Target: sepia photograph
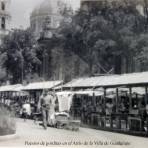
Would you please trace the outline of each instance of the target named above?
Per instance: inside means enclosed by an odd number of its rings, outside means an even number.
[[[92,148],[148,148],[148,0],[0,0],[0,147],[22,147],[29,148],[33,147]]]

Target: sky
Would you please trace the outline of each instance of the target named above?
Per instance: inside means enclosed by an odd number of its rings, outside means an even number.
[[[45,0],[11,0],[10,10],[11,16],[11,20],[10,24],[11,28],[20,28],[20,27],[25,29],[26,28],[29,26],[29,18],[32,11],[35,7],[35,6],[40,4],[40,3]],[[67,0],[65,1],[70,1],[71,4],[74,8],[75,9],[79,7],[79,0]]]

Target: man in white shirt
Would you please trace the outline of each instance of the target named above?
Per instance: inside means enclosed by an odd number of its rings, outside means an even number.
[[[27,118],[27,117],[31,115],[31,107],[30,103],[27,103],[27,102],[23,104],[22,109],[22,115],[24,119],[25,122]]]
[[[54,113],[54,109],[53,104],[54,97],[51,93],[47,93],[47,91],[44,92],[44,93],[40,98],[38,106],[38,109],[41,108],[43,120],[43,123],[44,129],[47,129],[47,125],[50,121],[50,116]]]

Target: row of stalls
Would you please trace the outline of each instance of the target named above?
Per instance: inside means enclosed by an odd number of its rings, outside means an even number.
[[[2,104],[6,106],[7,107],[11,107],[15,109],[16,111],[17,113],[18,111],[19,110],[21,105],[25,100],[26,99],[29,97],[29,93],[26,91],[22,91],[23,86],[21,84],[18,84],[14,85],[9,85],[1,86],[0,89],[0,104]]]
[[[81,120],[82,125],[100,129],[127,133],[130,134],[148,136],[148,72],[141,72],[143,73],[138,73],[118,75],[110,75],[100,76],[81,78],[75,79],[70,82],[65,84],[61,81],[49,81],[45,82],[31,83],[25,86],[20,84],[16,85],[2,86],[0,88],[1,102],[5,102],[5,104],[9,104],[10,102],[19,108],[24,101],[28,100],[32,106],[32,112],[36,112],[38,100],[42,93],[46,89],[55,92],[57,97],[58,103],[58,107],[60,112],[65,111],[70,113],[73,118]]]
[[[45,81],[43,82],[36,82],[30,83],[26,85],[19,84],[13,85],[9,85],[1,86],[0,89],[0,104],[3,104],[10,109],[13,109],[16,115],[16,116],[20,116],[20,115],[22,112],[22,108],[23,104],[28,103],[31,105],[31,115],[32,115],[37,112],[37,106],[39,99],[39,98],[42,94],[44,90],[54,91],[53,90],[53,88],[57,86],[62,84],[64,82],[60,81]]]
[[[62,86],[62,91],[57,94],[64,99],[67,97],[62,97],[67,95],[68,102],[70,102],[68,108],[70,112],[73,117],[81,119],[82,123],[89,126],[101,129],[127,133],[130,134],[148,136],[148,72],[141,72],[143,73],[138,73],[118,75],[99,76],[95,77],[91,77],[75,79],[68,83]],[[61,87],[56,87],[57,91]]]

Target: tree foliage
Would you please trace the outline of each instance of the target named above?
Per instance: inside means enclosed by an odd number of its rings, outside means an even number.
[[[8,79],[10,79],[13,83],[20,82],[18,83],[22,82],[22,79],[26,79],[25,78],[28,74],[32,74],[36,72],[37,72],[36,69],[41,63],[41,62],[37,56],[35,46],[34,40],[33,42],[32,37],[30,30],[14,30],[12,33],[5,37],[4,41],[3,42],[3,46],[1,50],[2,54],[2,55],[0,56],[5,55],[5,59],[3,61],[3,67],[5,67],[7,72]]]
[[[115,73],[122,73],[122,63],[125,58],[125,68],[124,72],[133,72],[134,70],[132,65],[133,57],[138,56],[142,49],[139,44],[139,42],[136,42],[139,37],[141,37],[141,34],[147,34],[147,30],[145,27],[145,18],[140,12],[137,8],[137,3],[134,1],[126,1],[126,0],[119,3],[117,2],[112,3],[99,1],[101,2],[97,6],[93,5],[92,9],[88,9],[88,11],[81,10],[74,16],[71,24],[67,27],[61,29],[61,32],[65,38],[64,43],[64,48],[68,49],[78,55],[89,65],[89,74],[99,73],[101,72],[106,73],[113,69]],[[134,47],[139,47],[137,48]]]
[[[147,24],[148,26],[147,0],[142,2],[133,0],[123,0],[119,2],[115,1],[111,2],[107,1],[97,1],[97,4],[93,3],[93,7],[90,6],[88,10],[80,9],[74,16],[70,9],[62,9],[63,20],[61,23],[59,28],[55,30],[51,30],[53,35],[50,39],[42,42],[41,44],[33,39],[31,31],[29,29],[25,30],[15,30],[5,38],[1,51],[0,61],[3,61],[0,66],[3,70],[2,76],[12,79],[12,83],[17,83],[22,81],[22,77],[30,81],[35,78],[37,80],[41,80],[43,75],[43,70],[46,74],[46,79],[63,79],[67,82],[73,78],[88,75],[92,75],[100,73],[127,73],[137,71],[143,71],[148,70],[148,29]]]

